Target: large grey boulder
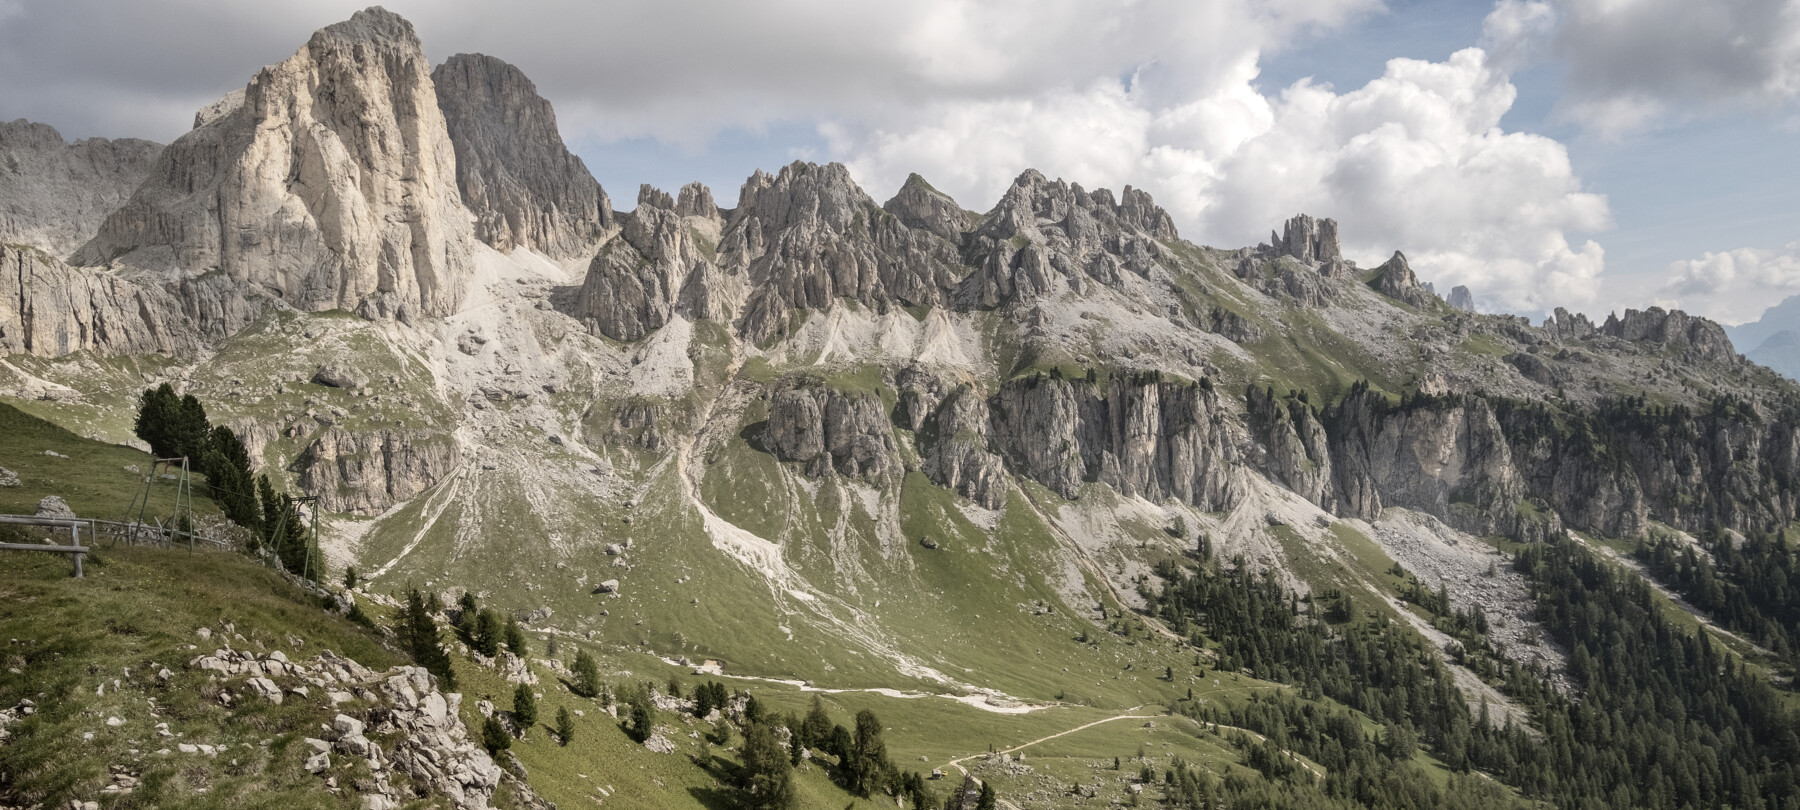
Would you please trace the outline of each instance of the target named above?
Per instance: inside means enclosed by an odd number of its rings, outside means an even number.
[[[51,495],[40,499],[36,509],[35,516],[41,518],[66,519],[73,519],[77,517],[73,510],[60,496]]]

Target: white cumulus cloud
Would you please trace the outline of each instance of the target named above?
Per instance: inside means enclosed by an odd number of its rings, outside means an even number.
[[[1800,242],[1792,242],[1779,249],[1742,248],[1717,253],[1709,252],[1698,258],[1674,263],[1668,269],[1671,278],[1659,291],[1659,304],[1705,315],[1727,324],[1739,324],[1755,320],[1772,304],[1800,292]]]

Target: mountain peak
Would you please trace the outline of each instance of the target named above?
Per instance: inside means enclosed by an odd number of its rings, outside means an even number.
[[[451,57],[431,72],[434,89],[457,160],[456,175],[463,201],[476,216],[476,237],[503,252],[519,246],[534,248],[556,259],[589,257],[602,235],[614,227],[611,202],[579,157],[569,152],[560,135],[553,106],[538,94],[535,85],[519,68],[490,55],[462,53]]]
[[[396,42],[416,48],[422,48],[413,25],[402,16],[379,6],[371,6],[354,13],[349,19],[322,28],[313,35],[313,41],[334,39],[344,41],[381,41]]]
[[[346,309],[372,317],[443,316],[457,309],[471,269],[472,229],[457,188],[456,160],[423,51],[409,22],[377,6],[317,32],[289,59],[261,70],[245,88],[242,106],[205,121],[164,150],[149,178],[73,257],[74,264],[120,264],[170,277],[192,278],[218,271],[235,281],[217,306],[198,307],[209,314],[206,329],[230,331],[256,315],[246,296],[263,292],[309,310]]]

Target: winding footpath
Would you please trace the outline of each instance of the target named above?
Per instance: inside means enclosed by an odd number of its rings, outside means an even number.
[[[1032,746],[1118,720],[1147,719],[1153,720],[1165,716],[1164,714],[1131,714],[1145,707],[1139,705],[1128,709],[1122,714],[1097,720],[1008,748],[986,753],[973,754],[948,761],[945,768],[953,768],[968,777],[969,771],[961,764],[971,760],[1001,754],[1012,754]],[[1260,741],[1267,741],[1265,736],[1251,730],[1222,724],[1201,724],[1210,726],[1215,732],[1240,731]],[[1312,773],[1317,778],[1322,779],[1326,776],[1323,771],[1290,751],[1283,751],[1286,756]]]

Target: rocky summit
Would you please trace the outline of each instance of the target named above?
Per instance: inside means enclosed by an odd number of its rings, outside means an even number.
[[[0,807],[197,806],[212,801],[335,807],[830,807],[891,800],[904,807],[1790,807],[1799,802],[1795,522],[1800,505],[1800,387],[1739,352],[1718,323],[1661,307],[1542,319],[1477,312],[1477,289],[1437,296],[1425,251],[1360,267],[1329,211],[1293,215],[1254,247],[1199,246],[1145,190],[1096,188],[1026,169],[986,211],[968,209],[915,173],[883,203],[839,163],[798,162],[747,178],[729,207],[705,185],[641,189],[622,211],[563,141],[552,104],[519,68],[492,56],[459,53],[434,66],[409,22],[377,7],[317,31],[296,53],[204,110],[174,143],[65,141],[40,123],[0,124],[0,511],[32,517],[7,542],[67,537],[72,518],[125,538],[76,580],[59,554],[0,571],[4,593],[28,593],[67,626],[48,631],[30,611],[1,611]],[[87,744],[93,754],[58,763],[41,752]]]

